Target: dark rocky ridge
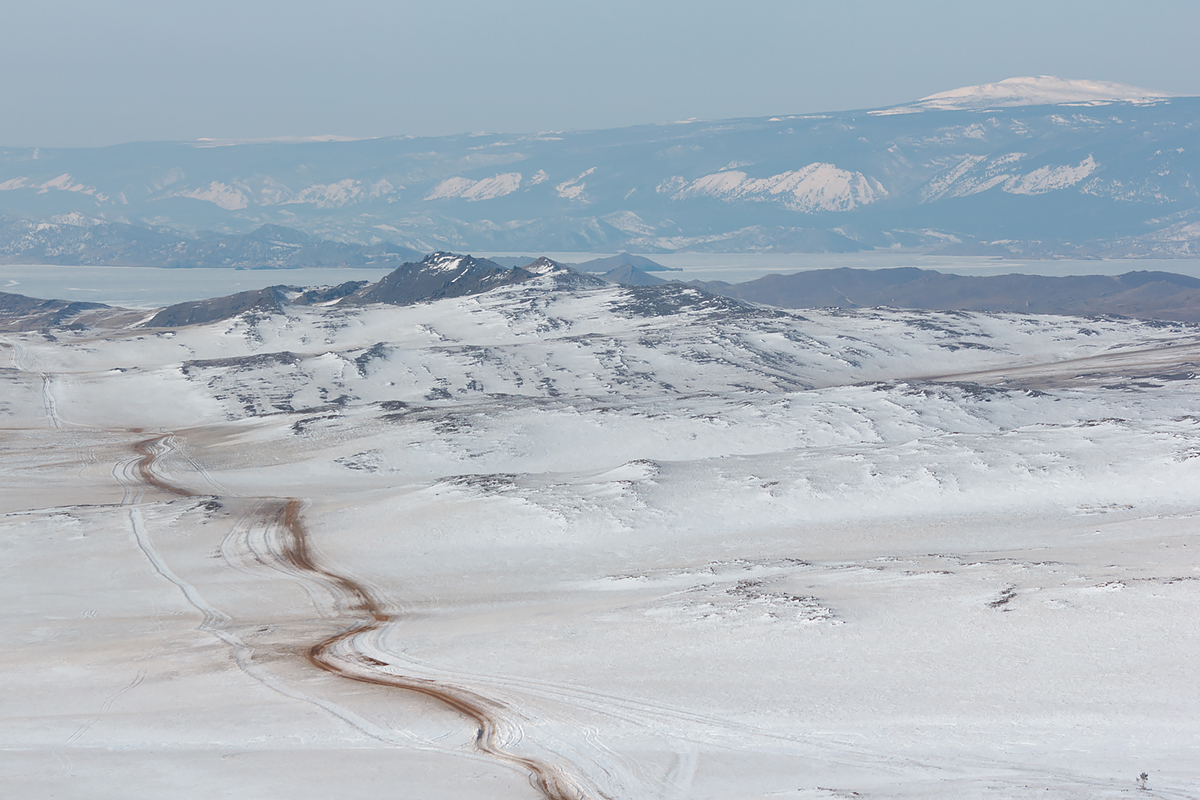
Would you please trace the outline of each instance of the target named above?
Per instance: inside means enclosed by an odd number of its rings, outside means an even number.
[[[280,313],[289,305],[337,304],[354,305],[377,303],[400,305],[478,294],[503,286],[526,282],[540,276],[553,275],[558,285],[567,288],[585,285],[604,285],[601,279],[577,273],[546,258],[540,258],[520,267],[505,268],[491,261],[470,256],[439,252],[431,254],[419,262],[404,264],[375,283],[348,282],[335,287],[303,288],[279,285],[217,298],[181,303],[165,308],[145,324],[150,327],[176,327],[228,319],[246,312]]]
[[[364,281],[352,281],[333,287],[321,287],[310,289],[278,285],[216,298],[181,303],[165,308],[145,324],[151,327],[176,327],[227,319],[247,311],[260,311],[264,313],[279,313],[288,305],[308,305],[335,301],[350,295],[368,284]]]
[[[370,303],[374,302],[400,305],[429,300],[478,294],[500,286],[524,282],[536,276],[525,267],[504,267],[489,260],[440,252],[431,254],[420,262],[404,264],[354,297],[355,302]]]
[[[109,306],[98,303],[58,300],[46,300],[15,294],[0,292],[0,330],[20,331],[67,326],[83,312],[109,309]]]
[[[389,304],[402,305],[473,295],[543,277],[551,278],[552,291],[604,287],[613,277],[629,287],[627,293],[613,299],[613,310],[641,316],[674,313],[684,307],[718,313],[739,313],[753,310],[746,302],[789,308],[888,306],[921,310],[1005,312],[1090,316],[1113,315],[1181,322],[1200,322],[1200,279],[1166,272],[1132,272],[1117,276],[1096,275],[1055,277],[1015,274],[985,277],[953,275],[915,268],[815,270],[788,275],[772,275],[745,283],[663,281],[626,265],[627,276],[582,274],[543,257],[519,267],[504,267],[489,260],[448,253],[435,253],[416,263],[407,263],[375,283],[354,281],[335,286],[308,288],[279,285],[222,297],[181,303],[163,309],[142,324],[151,328],[170,328],[229,319],[248,312],[269,315],[285,312],[288,306]],[[146,315],[95,303],[43,300],[0,292],[0,330],[30,330],[82,326],[112,317],[106,324],[137,324]]]
[[[1018,274],[995,276],[961,276],[916,268],[868,269],[839,268],[768,276],[741,284],[701,283],[696,285],[730,297],[787,308],[826,307],[854,308],[880,306],[933,310],[963,310],[1080,315],[1106,314],[1190,322],[1200,322],[1200,279],[1166,272],[1135,271],[1118,276],[1095,275],[1054,277]]]
[[[630,286],[649,286],[662,285],[667,281],[639,268],[628,264],[624,264],[602,274],[601,277],[610,282]]]
[[[643,256],[623,252],[618,255],[596,259],[571,265],[574,269],[585,272],[609,273],[624,266],[628,266],[643,272],[668,271],[680,271],[679,268],[668,267]]]

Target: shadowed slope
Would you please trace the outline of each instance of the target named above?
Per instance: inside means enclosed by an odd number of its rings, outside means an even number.
[[[914,268],[872,270],[843,268],[767,276],[750,282],[728,286],[705,286],[726,295],[754,302],[792,308],[815,307],[854,308],[880,306],[934,310],[965,310],[1082,315],[1110,314],[1191,322],[1200,321],[1200,279],[1171,273],[1139,271],[1116,276],[1097,275],[1054,277],[1016,274],[984,277],[955,275]]]

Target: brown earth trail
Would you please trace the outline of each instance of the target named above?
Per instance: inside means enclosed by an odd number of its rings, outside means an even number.
[[[355,651],[353,644],[356,637],[378,630],[393,619],[360,582],[322,566],[313,555],[301,514],[304,502],[298,498],[265,498],[258,510],[264,521],[282,534],[280,556],[287,571],[324,585],[334,593],[347,614],[359,617],[348,629],[308,647],[305,656],[314,667],[349,680],[416,693],[433,699],[472,721],[477,729],[474,745],[481,753],[527,771],[534,786],[546,800],[607,800],[607,794],[585,791],[578,781],[553,765],[538,759],[517,755],[502,748],[498,740],[505,706],[473,691],[431,679],[398,675],[382,669],[390,665]],[[139,458],[135,465],[136,474],[145,485],[178,497],[196,497],[201,495],[166,479],[154,469],[156,461],[170,449],[171,434],[160,434],[137,442],[133,447]]]

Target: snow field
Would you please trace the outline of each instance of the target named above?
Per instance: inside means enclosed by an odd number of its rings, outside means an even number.
[[[389,617],[338,644],[379,672],[470,690],[502,708],[501,743],[511,752],[560,766],[598,798],[848,797],[1119,798],[1145,770],[1157,797],[1197,797],[1200,702],[1194,675],[1200,579],[1195,540],[1200,443],[1189,328],[1127,321],[969,314],[755,310],[696,294],[606,289],[557,292],[530,285],[406,308],[306,309],[177,330],[5,335],[14,366],[2,379],[4,631],[21,644],[0,662],[8,686],[0,774],[27,794],[88,798],[113,781],[138,794],[325,797],[332,791],[412,791],[416,797],[537,797],[524,773],[476,752],[469,722],[428,698],[322,674],[303,659],[306,648],[351,626],[336,588],[279,559],[283,530],[265,510],[299,497],[313,552],[325,569],[366,586]],[[156,472],[197,496],[170,497],[140,480],[132,444],[169,431]]]

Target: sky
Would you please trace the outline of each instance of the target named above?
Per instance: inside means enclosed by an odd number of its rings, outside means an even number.
[[[147,140],[243,139],[325,135],[357,137],[596,129],[692,118],[711,119],[871,108],[896,104],[957,87],[1028,75],[1112,81],[1183,95],[1200,95],[1200,4],[1190,0],[987,2],[820,0],[647,0],[594,3],[536,0],[441,0],[437,2],[222,0],[183,3],[137,0],[5,0],[0,15],[0,146],[88,147]]]

